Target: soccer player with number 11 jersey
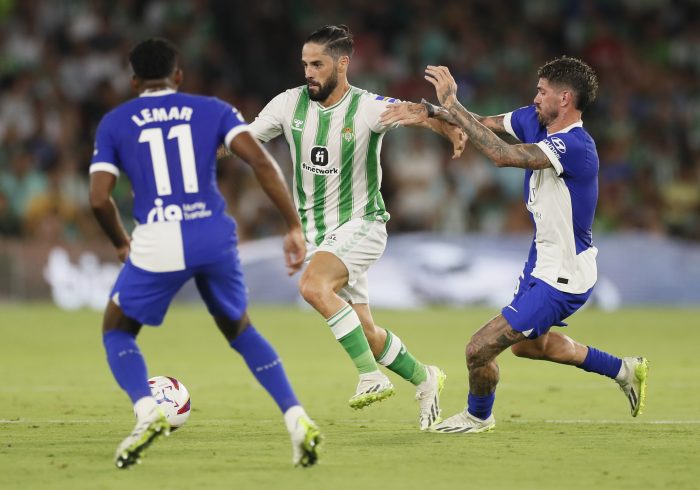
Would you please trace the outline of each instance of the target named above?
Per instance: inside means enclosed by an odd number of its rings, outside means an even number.
[[[173,296],[192,278],[210,313],[229,344],[244,358],[250,370],[280,408],[291,437],[294,465],[309,466],[316,462],[320,433],[295,396],[276,351],[252,325],[247,313],[247,295],[237,251],[236,223],[225,211],[225,203],[216,184],[216,151],[222,143],[252,167],[258,181],[284,217],[289,229],[284,238],[285,259],[290,275],[301,268],[306,252],[300,221],[278,165],[251,135],[248,126],[235,108],[215,98],[176,92],[182,78],[175,47],[164,39],[150,39],[137,45],[129,56],[134,73],[133,86],[140,96],[122,104],[106,115],[99,124],[90,172],[90,201],[97,219],[117,250],[120,259],[125,263],[111,292],[103,323],[103,341],[109,365],[118,384],[131,397],[137,421],[134,430],[118,447],[115,460],[117,468],[126,468],[139,461],[144,451],[154,440],[169,433],[170,428],[149,388],[146,365],[135,339],[143,324],[160,326]],[[137,225],[130,238],[120,220],[111,192],[120,173],[125,173],[131,183],[134,196],[133,214]]]

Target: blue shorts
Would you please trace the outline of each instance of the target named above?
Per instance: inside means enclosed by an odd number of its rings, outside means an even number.
[[[534,339],[548,332],[552,326],[568,326],[563,321],[583,306],[590,296],[593,288],[582,294],[573,294],[560,291],[541,280],[527,274],[520,278],[517,291],[511,303],[502,309],[502,313],[512,328],[522,333],[529,339]]]
[[[150,272],[137,267],[128,260],[121,270],[109,297],[120,307],[126,316],[143,324],[156,326],[161,324],[173,297],[189,279],[194,278],[197,288],[211,315],[236,320],[240,319],[247,309],[247,293],[237,252],[234,250],[219,261],[204,265],[173,272]]]

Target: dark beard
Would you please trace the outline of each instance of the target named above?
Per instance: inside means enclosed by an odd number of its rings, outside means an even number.
[[[546,127],[555,119],[557,115],[556,114],[552,115],[547,114],[546,116],[542,110],[540,110],[537,114],[537,118],[540,125],[544,127]]]
[[[333,91],[338,85],[338,76],[336,71],[334,69],[333,75],[327,80],[326,84],[321,86],[315,85],[320,88],[315,94],[311,92],[311,90],[308,91],[310,99],[314,101],[319,101],[321,102],[327,99]],[[307,83],[307,89],[309,86],[307,81]]]

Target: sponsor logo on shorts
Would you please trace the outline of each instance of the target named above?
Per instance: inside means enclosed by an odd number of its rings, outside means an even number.
[[[325,244],[323,245],[330,246],[334,245],[337,240],[337,238],[336,234],[332,233],[325,237],[324,243]]]

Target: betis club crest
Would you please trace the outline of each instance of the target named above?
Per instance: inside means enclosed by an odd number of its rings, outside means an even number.
[[[350,142],[352,140],[353,136],[353,131],[351,127],[347,127],[342,130],[344,140],[348,142]]]

